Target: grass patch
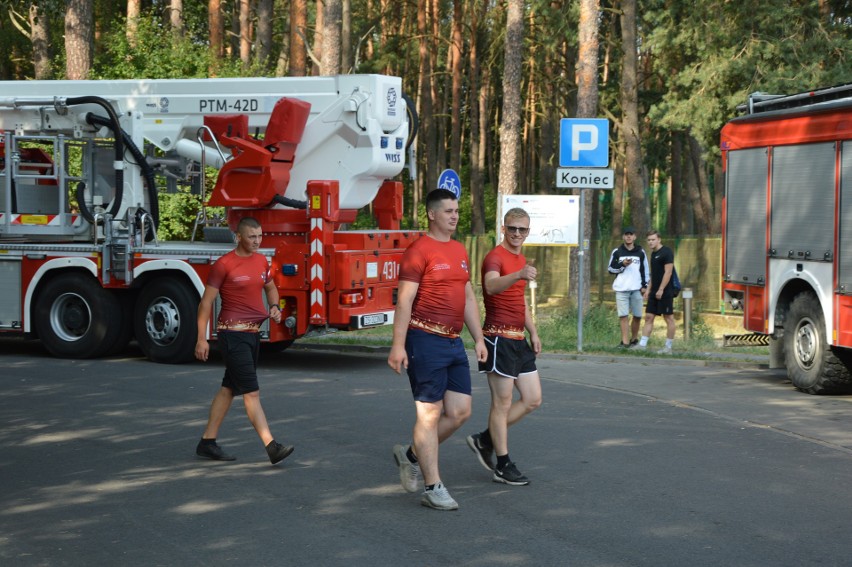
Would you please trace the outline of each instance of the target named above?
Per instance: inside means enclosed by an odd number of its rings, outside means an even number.
[[[596,304],[583,312],[583,353],[589,353],[654,357],[657,349],[664,347],[666,330],[662,317],[657,317],[647,351],[624,350],[618,347],[621,339],[619,321],[613,305],[605,304]],[[693,314],[692,337],[688,340],[683,339],[683,328],[682,313],[676,315],[677,328],[673,356],[694,359],[720,358],[724,360],[726,354],[730,354],[732,360],[744,354],[760,357],[768,355],[768,347],[722,347],[715,337],[715,330],[698,314]],[[576,307],[565,303],[538,306],[537,325],[544,353],[577,353],[578,315]],[[306,342],[390,347],[392,343],[392,325],[351,332],[339,332],[299,340]],[[473,348],[473,340],[465,328],[462,337],[468,350]]]

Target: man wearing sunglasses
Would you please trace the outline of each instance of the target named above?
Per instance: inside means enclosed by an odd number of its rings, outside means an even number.
[[[482,284],[486,314],[483,329],[488,355],[487,361],[479,363],[480,373],[486,373],[491,394],[491,404],[487,427],[484,431],[468,436],[466,440],[482,465],[492,473],[492,481],[515,486],[527,485],[530,481],[510,459],[508,449],[508,428],[540,406],[542,396],[539,376],[535,363],[536,355],[541,352],[541,344],[525,298],[525,288],[528,281],[533,281],[537,275],[536,268],[528,263],[520,250],[529,233],[530,217],[522,208],[512,208],[505,214],[502,229],[503,239],[484,259],[482,269]],[[513,400],[514,389],[519,390],[519,399]],[[530,345],[525,338],[525,330],[529,332]],[[491,459],[496,453],[496,463]]]

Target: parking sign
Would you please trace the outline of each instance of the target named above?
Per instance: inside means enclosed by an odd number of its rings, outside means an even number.
[[[563,118],[560,122],[560,138],[559,161],[560,167],[607,167],[609,163],[608,139],[609,121],[605,119],[573,119]]]

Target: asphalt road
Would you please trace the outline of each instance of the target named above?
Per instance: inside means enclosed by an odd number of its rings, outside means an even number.
[[[456,512],[440,512],[419,506],[419,495],[402,491],[390,449],[409,438],[414,413],[407,381],[387,368],[384,353],[343,353],[296,348],[261,359],[262,400],[273,431],[282,442],[296,444],[296,452],[278,467],[272,467],[238,402],[223,427],[219,442],[240,459],[232,464],[196,460],[194,450],[222,371],[219,359],[176,367],[145,362],[138,352],[98,361],[57,360],[46,356],[37,343],[0,340],[0,372],[5,394],[0,400],[0,563],[4,565],[264,565],[679,566],[841,566],[850,564],[852,511],[852,397],[814,397],[795,392],[780,371],[670,360],[541,357],[545,403],[511,432],[511,456],[534,482],[525,488],[494,484],[464,443],[463,436],[484,426],[489,395],[483,378],[475,374],[473,419],[441,448],[442,477],[461,508]]]

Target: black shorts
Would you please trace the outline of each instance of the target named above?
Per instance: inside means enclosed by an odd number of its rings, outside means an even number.
[[[673,297],[669,292],[664,292],[662,297],[658,300],[654,293],[650,294],[646,306],[646,314],[663,315],[668,315],[673,314]]]
[[[237,331],[219,331],[217,339],[220,351],[226,366],[225,372],[222,382],[222,386],[230,389],[236,397],[241,395],[259,390],[256,370],[259,352],[260,342],[259,334]]]
[[[531,347],[525,339],[509,339],[494,335],[485,335],[485,343],[488,353],[487,361],[479,363],[479,373],[495,373],[507,377],[516,378],[522,374],[537,372],[537,368],[535,363],[536,357]]]

